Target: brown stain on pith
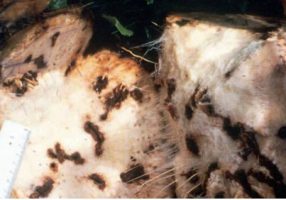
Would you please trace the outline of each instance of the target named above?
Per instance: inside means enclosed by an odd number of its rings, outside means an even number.
[[[167,102],[171,102],[173,93],[175,92],[176,88],[176,83],[175,79],[168,79],[167,82],[167,97],[165,101]]]
[[[28,197],[30,198],[41,198],[48,197],[49,193],[52,191],[54,183],[54,180],[52,178],[48,177],[46,177],[43,184],[40,186],[36,186],[36,188],[35,188],[33,193]]]
[[[177,121],[179,117],[178,114],[177,108],[171,103],[167,103],[166,108],[167,106],[167,110],[172,118],[172,119],[176,121],[176,119]]]
[[[199,148],[196,141],[194,137],[190,135],[187,135],[186,138],[186,145],[187,149],[195,155],[198,156],[199,154]]]
[[[56,159],[61,163],[62,163],[66,160],[69,160],[73,162],[77,165],[81,165],[85,163],[85,159],[81,157],[80,153],[79,152],[75,152],[70,155],[67,154],[61,146],[60,143],[56,143],[54,149],[56,150],[54,150],[50,148],[47,151],[48,156],[52,159]]]
[[[24,63],[28,64],[29,63],[32,61],[32,55],[31,55],[27,56],[27,57],[24,61]]]
[[[239,139],[240,135],[243,131],[243,127],[242,124],[238,123],[232,124],[231,120],[229,120],[231,119],[226,117],[224,118],[223,119],[223,129],[227,134],[229,136],[234,140],[235,140]]]
[[[143,165],[139,164],[138,164],[134,165],[131,165],[130,170],[129,168],[126,172],[122,172],[120,175],[120,179],[121,177],[122,182],[130,184],[136,182],[140,180],[148,180],[150,178],[148,174],[146,174]]]
[[[192,108],[191,109],[191,105],[190,107],[187,103],[185,106],[185,115],[188,120],[191,120],[193,116],[193,112],[194,112]]]
[[[54,34],[53,35],[51,38],[51,47],[54,47],[58,38],[60,34],[60,32],[57,32]]]
[[[100,92],[107,87],[108,83],[108,79],[107,77],[100,76],[96,78],[98,79],[93,83],[93,90],[98,93],[102,93]]]
[[[102,155],[103,151],[102,145],[105,140],[104,135],[102,132],[101,133],[98,126],[89,121],[87,121],[86,123],[85,121],[84,128],[85,132],[89,133],[96,143],[95,148],[95,154],[98,156]]]
[[[248,175],[252,176],[253,177],[258,181],[262,183],[264,183],[273,188],[274,193],[276,198],[285,198],[286,196],[286,192],[285,190],[286,186],[283,182],[279,181],[276,180],[270,177],[264,173],[260,171],[256,171],[252,169],[250,171],[249,169]]]
[[[44,57],[45,56],[41,55],[40,56],[34,59],[34,63],[37,67],[38,69],[42,69],[47,67],[47,63],[45,62]]]
[[[199,181],[200,177],[198,175],[198,171],[196,169],[192,168],[190,170],[185,173],[181,174],[181,176],[184,176],[188,181],[189,182],[192,184],[195,184]]]
[[[280,139],[285,139],[286,141],[286,126],[284,126],[280,128],[277,133],[277,137],[282,138]]]
[[[129,92],[126,86],[120,84],[116,87],[115,87],[111,93],[107,94],[105,101],[105,109],[106,109],[105,113],[101,115],[100,119],[102,120],[106,120],[108,116],[108,114],[111,110],[115,108],[118,109],[120,108],[123,101],[127,99]]]
[[[136,88],[130,92],[131,97],[136,101],[140,103],[142,103],[143,99],[143,95],[142,91],[138,88]]]
[[[94,173],[90,175],[89,174],[88,178],[93,181],[94,184],[98,186],[97,187],[101,190],[104,190],[106,186],[106,183],[103,177],[100,175],[96,173]]]
[[[262,198],[262,196],[255,190],[251,187],[248,181],[247,176],[244,170],[240,169],[235,172],[233,176],[235,181],[239,183],[242,187],[244,191],[248,196],[249,194],[249,197],[254,198]]]
[[[75,68],[76,61],[74,58],[68,66],[65,72],[65,76],[68,76],[73,69]]]
[[[56,173],[57,171],[58,173],[58,164],[54,162],[52,162],[52,164],[51,162],[49,166],[52,171]]]

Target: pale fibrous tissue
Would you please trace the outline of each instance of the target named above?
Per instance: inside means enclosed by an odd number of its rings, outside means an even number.
[[[198,13],[172,15],[167,18],[165,30],[160,40],[160,52],[159,67],[155,74],[150,75],[131,58],[123,57],[116,53],[106,49],[86,56],[82,55],[92,36],[92,21],[82,15],[80,9],[74,8],[47,15],[41,21],[27,27],[12,36],[0,53],[1,78],[0,97],[0,125],[5,120],[11,120],[29,127],[31,134],[13,188],[11,196],[15,198],[104,198],[112,197],[155,198],[178,197],[182,198],[199,197],[237,198],[286,197],[285,184],[286,169],[285,150],[286,127],[285,86],[285,34],[283,21],[251,16],[233,15],[222,16]]]
[[[174,161],[175,176],[177,181],[176,188],[176,194],[180,197],[195,197],[199,196],[212,197],[250,198],[269,197],[285,197],[285,151],[285,82],[285,26],[283,22],[251,16],[231,15],[223,16],[198,14],[170,16],[167,20],[167,26],[163,35],[161,65],[159,76],[168,83],[171,79],[177,87],[169,100],[177,115],[173,120],[177,127],[176,139],[179,151],[176,155]]]

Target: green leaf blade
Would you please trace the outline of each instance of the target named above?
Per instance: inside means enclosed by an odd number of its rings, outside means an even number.
[[[52,10],[55,10],[64,8],[68,6],[67,0],[52,0],[49,5],[48,7]]]
[[[130,37],[134,35],[134,32],[132,30],[128,29],[122,25],[118,19],[116,17],[108,15],[102,15],[102,17],[108,21],[114,26],[115,26],[118,31],[119,31],[121,35],[128,37]]]
[[[150,5],[154,3],[154,0],[146,0],[147,5]]]

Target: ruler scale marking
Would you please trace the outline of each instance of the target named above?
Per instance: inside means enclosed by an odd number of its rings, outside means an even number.
[[[13,184],[17,174],[18,169],[20,165],[23,154],[29,137],[30,131],[24,127],[14,122],[6,120],[3,124],[0,133],[0,198],[9,198]]]

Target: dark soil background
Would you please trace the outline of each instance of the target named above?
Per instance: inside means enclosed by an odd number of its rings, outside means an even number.
[[[193,12],[197,12],[225,14],[249,14],[256,15],[279,18],[283,18],[283,7],[280,0],[51,0],[50,7],[44,11],[47,12],[57,9],[73,6],[80,6],[84,8],[83,12],[92,18],[94,25],[94,35],[85,54],[93,53],[101,49],[110,49],[118,52],[123,56],[130,56],[130,52],[137,55],[152,61],[157,62],[158,58],[158,49],[155,48],[150,50],[150,47],[139,46],[160,38],[164,29],[164,24],[166,16],[172,13]],[[133,33],[131,36],[125,36],[109,21],[102,16],[106,15],[110,16],[118,20],[123,27]],[[37,20],[37,18],[21,19],[14,25],[15,32]],[[142,59],[134,57],[147,71],[151,72],[155,69],[155,64],[147,62]],[[4,45],[6,39],[4,26],[0,26],[0,47]],[[128,49],[129,53],[121,48],[123,47]],[[13,27],[8,30],[13,32]]]
[[[280,0],[152,0],[88,0],[82,0],[80,3],[85,6],[86,12],[90,12],[94,21],[94,36],[91,42],[91,45],[86,52],[91,53],[104,48],[108,48],[119,52],[123,55],[128,55],[129,53],[121,49],[122,46],[130,50],[135,54],[156,62],[158,57],[158,51],[155,49],[150,51],[146,54],[148,47],[135,48],[138,46],[157,39],[161,36],[164,26],[165,17],[170,13],[183,12],[200,12],[226,14],[248,14],[279,18],[283,18],[283,8]],[[112,24],[102,17],[102,15],[110,15],[116,17],[125,28],[132,30],[134,34],[129,37],[123,36]],[[154,70],[154,64],[149,63],[142,60],[138,59],[146,70],[150,72]],[[68,0],[68,5],[78,4],[79,0]]]

